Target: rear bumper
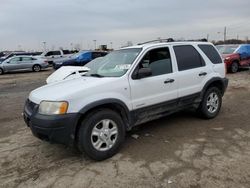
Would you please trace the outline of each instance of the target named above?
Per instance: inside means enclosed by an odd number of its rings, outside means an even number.
[[[228,78],[224,78],[222,79],[223,87],[223,95],[226,90],[228,86],[228,82],[229,82]]]
[[[70,145],[74,144],[75,136],[74,132],[77,121],[78,114],[76,113],[61,115],[42,115],[37,113],[37,111],[38,105],[33,105],[35,106],[32,110],[29,103],[33,103],[29,101],[30,102],[26,102],[26,103],[23,114],[24,120],[27,125],[31,130],[33,134],[33,135],[40,139],[48,141],[52,143],[58,143],[66,145]]]

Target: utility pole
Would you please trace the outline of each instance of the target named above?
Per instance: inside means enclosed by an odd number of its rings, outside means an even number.
[[[225,26],[224,28],[224,43],[226,40],[227,32],[227,28]]]
[[[96,40],[93,40],[94,44],[94,50],[96,50]]]
[[[45,41],[43,42],[44,52],[46,52],[46,42]]]

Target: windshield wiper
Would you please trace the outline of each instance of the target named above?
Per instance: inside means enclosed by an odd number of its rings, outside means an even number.
[[[89,76],[98,77],[100,78],[105,77],[99,74],[95,73],[96,74],[89,74]]]

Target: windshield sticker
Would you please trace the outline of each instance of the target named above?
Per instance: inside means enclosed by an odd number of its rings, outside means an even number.
[[[117,65],[116,64],[115,69],[124,70],[128,70],[130,68],[131,64],[119,64],[121,65]]]

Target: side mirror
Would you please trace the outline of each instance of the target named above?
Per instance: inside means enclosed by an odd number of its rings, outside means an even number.
[[[152,75],[152,72],[150,68],[142,68],[138,70],[137,77],[139,79],[147,77]]]

